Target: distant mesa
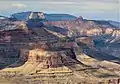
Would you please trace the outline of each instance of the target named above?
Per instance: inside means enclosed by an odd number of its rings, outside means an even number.
[[[11,15],[11,18],[16,18],[18,20],[26,20],[24,21],[31,19],[38,19],[45,20],[43,19],[50,21],[55,21],[68,20],[74,20],[78,17],[72,16],[74,15],[64,14],[48,14],[41,12],[23,12],[19,13],[15,13]]]
[[[20,13],[15,13],[11,15],[11,18],[15,18],[17,20],[26,20],[24,21],[31,19],[45,19],[45,17],[43,13],[44,12],[22,12]]]
[[[76,20],[77,18],[78,17],[68,14],[45,14],[45,18],[49,21],[63,21]]]

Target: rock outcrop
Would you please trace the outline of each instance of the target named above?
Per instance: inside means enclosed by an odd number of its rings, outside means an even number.
[[[87,20],[89,21],[82,19],[83,20],[79,19],[75,19],[77,20],[72,20],[68,21],[70,20],[64,21],[53,21],[43,22],[45,26],[46,25],[51,25],[56,27],[56,29],[59,28],[63,29],[67,29],[69,31],[65,34],[67,34],[67,36],[72,37],[79,37],[84,36],[93,37],[94,40],[101,40],[99,39],[95,39],[99,37],[102,40],[106,43],[111,43],[118,42],[119,44],[120,40],[119,41],[120,33],[120,29],[118,28],[114,28],[116,27],[110,26],[112,25],[108,23],[104,25],[108,25],[105,27],[104,27],[101,25],[105,23],[102,22],[101,24],[99,22],[95,21],[91,21]]]
[[[61,67],[65,65],[69,65],[73,63],[73,64],[78,63],[76,61],[71,58],[73,57],[71,57],[73,53],[72,53],[69,51],[58,51],[60,52],[56,51],[46,51],[42,49],[34,49],[29,51],[28,59],[28,63],[33,63],[31,64],[37,63],[42,64],[41,67],[42,68],[54,68]]]
[[[28,15],[28,19],[45,19],[44,13],[42,12],[31,12],[29,16]]]
[[[46,51],[39,49],[34,49],[36,50],[31,50],[29,51],[28,62],[31,63],[36,63],[34,62],[38,63],[42,63],[42,66],[40,67],[45,68],[58,67],[62,66],[63,65],[63,61],[62,57],[58,52],[54,52]]]
[[[57,84],[62,82],[62,84],[66,83],[67,84],[81,83],[90,84],[88,83],[94,84],[98,84],[98,82],[105,80],[113,81],[112,78],[117,78],[117,80],[120,76],[120,72],[119,74],[120,68],[120,58],[117,57],[119,53],[118,53],[120,50],[119,46],[120,40],[120,29],[111,24],[107,21],[102,21],[88,20],[84,19],[81,17],[77,18],[74,16],[67,14],[45,14],[41,12],[23,12],[21,13],[17,13],[12,15],[12,18],[6,19],[0,19],[0,70],[0,79],[3,78],[3,79],[7,78],[18,83],[19,82],[28,82],[25,84],[32,82],[31,84],[36,82],[37,83],[46,84],[50,82],[52,84]],[[15,20],[12,19],[15,18]],[[111,78],[110,80],[108,79]]]

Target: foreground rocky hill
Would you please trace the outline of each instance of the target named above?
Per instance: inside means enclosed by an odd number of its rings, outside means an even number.
[[[70,15],[64,14],[45,14],[41,12],[25,12],[13,14],[11,18],[4,18],[0,19],[0,83],[5,84],[5,83],[16,84],[120,84],[120,57],[119,50],[120,52],[119,42],[120,32],[119,27],[112,24],[108,21],[104,21],[88,20],[84,19],[81,17],[78,18]],[[61,19],[57,18],[59,17],[64,17]]]

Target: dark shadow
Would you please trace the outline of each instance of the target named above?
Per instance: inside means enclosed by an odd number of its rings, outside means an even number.
[[[30,28],[38,28],[45,27],[45,26],[41,21],[43,20],[39,19],[31,19],[27,21],[27,27]]]
[[[14,52],[9,52],[13,50],[11,49],[12,50],[8,50],[10,51],[8,52],[3,51],[5,52],[2,54],[1,53],[3,52],[0,52],[1,55],[0,59],[2,60],[0,63],[0,69],[3,69],[14,63],[19,60],[20,56],[20,51],[18,50],[19,51],[15,50],[14,51]]]
[[[106,73],[100,75],[96,75],[96,77],[103,78],[114,77],[120,77],[116,75],[104,74]]]

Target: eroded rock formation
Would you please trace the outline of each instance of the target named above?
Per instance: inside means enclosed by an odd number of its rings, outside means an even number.
[[[63,51],[65,52],[61,51],[60,52],[54,51],[46,51],[42,49],[34,49],[29,51],[28,62],[31,63],[41,63],[42,64],[42,68],[51,68],[60,67],[65,65],[69,65],[70,63],[70,62],[74,64],[75,62],[75,60],[71,60],[73,59],[69,56],[73,54],[69,51]],[[69,52],[71,53],[68,53]]]

